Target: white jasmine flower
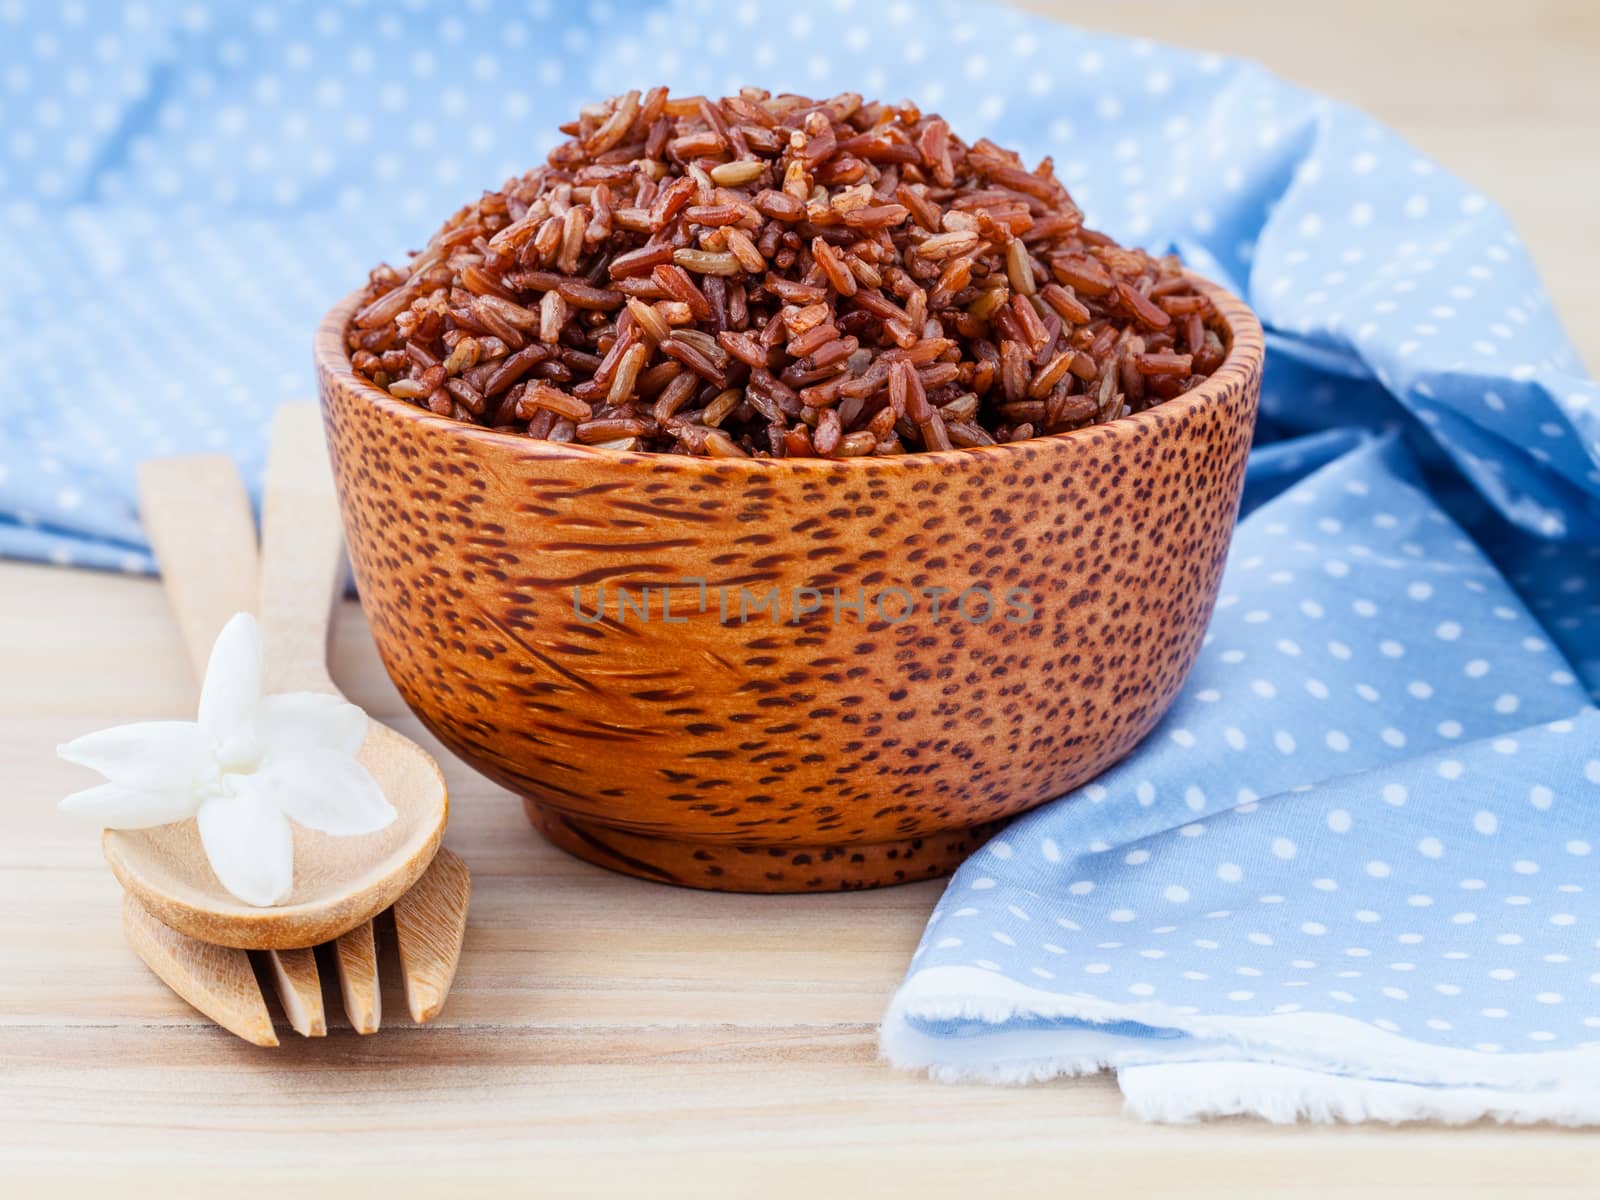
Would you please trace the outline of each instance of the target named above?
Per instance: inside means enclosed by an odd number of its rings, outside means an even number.
[[[257,907],[283,903],[293,888],[293,849],[290,822],[335,836],[365,835],[386,828],[397,815],[374,778],[355,758],[367,733],[367,714],[338,696],[314,693],[261,694],[260,632],[254,616],[240,612],[223,629],[212,648],[195,722],[151,720],[89,734],[57,748],[62,759],[99,771],[109,782],[65,797],[60,808],[116,829],[149,828],[195,817],[207,858],[221,884],[238,898]]]

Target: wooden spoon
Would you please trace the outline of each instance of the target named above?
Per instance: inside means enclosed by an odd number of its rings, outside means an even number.
[[[355,930],[405,894],[435,859],[447,816],[447,793],[438,765],[420,746],[373,720],[359,756],[399,813],[394,824],[375,834],[344,839],[294,827],[294,888],[285,905],[261,909],[237,900],[221,886],[205,858],[194,819],[148,830],[104,832],[103,851],[117,878],[148,914],[171,929],[207,944],[260,950],[290,950],[315,946]],[[259,609],[265,691],[336,691],[325,662],[331,602],[343,574],[342,532],[318,409],[300,404],[280,407],[274,425],[264,507]],[[192,660],[203,669],[216,633],[233,613],[255,607],[248,594],[254,577],[253,528],[241,487],[218,486],[223,467],[215,463],[200,473],[182,459],[146,463],[140,473],[141,507]],[[305,971],[289,967],[286,978],[305,978]]]

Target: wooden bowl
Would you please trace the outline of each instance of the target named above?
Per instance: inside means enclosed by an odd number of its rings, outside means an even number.
[[[1138,414],[1074,432],[1001,446],[842,460],[715,460],[544,443],[433,416],[354,375],[343,340],[356,295],[331,310],[316,336],[319,388],[359,594],[388,672],[421,721],[468,764],[522,796],[531,822],[557,846],[599,865],[661,882],[734,891],[789,892],[862,888],[947,874],[1008,819],[1089,780],[1126,755],[1162,717],[1192,666],[1215,599],[1240,495],[1264,359],[1261,327],[1242,302],[1206,283],[1231,334],[1228,360],[1202,387]]]

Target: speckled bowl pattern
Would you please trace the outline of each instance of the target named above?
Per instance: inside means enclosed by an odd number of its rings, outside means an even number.
[[[456,755],[523,798],[531,821],[550,841],[585,860],[655,881],[732,891],[801,892],[874,887],[947,874],[1008,819],[1089,780],[1128,753],[1162,717],[1191,667],[1211,613],[1239,501],[1259,390],[1264,345],[1259,323],[1239,300],[1206,284],[1231,334],[1228,360],[1202,387],[1141,413],[1070,433],[1001,446],[843,460],[715,460],[538,442],[434,416],[355,376],[342,339],[356,296],[332,309],[316,336],[316,368],[355,577],[384,665],[412,710]],[[778,588],[777,615],[757,604]],[[947,589],[935,619],[930,591]]]

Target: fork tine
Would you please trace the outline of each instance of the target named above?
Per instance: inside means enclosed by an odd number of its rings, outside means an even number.
[[[229,1031],[258,1046],[274,1047],[279,1043],[246,951],[208,944],[172,930],[152,916],[131,894],[123,895],[123,926],[126,938],[139,957],[182,999]]]
[[[418,882],[394,903],[393,912],[408,1008],[415,1023],[424,1023],[436,1016],[443,1006],[455,974],[463,942],[471,887],[470,875],[464,862],[448,849],[440,848],[435,858]]]
[[[339,937],[334,945],[345,1010],[353,1028],[360,1034],[374,1033],[379,1029],[381,1021],[381,999],[373,923],[369,920]]]
[[[323,1037],[327,1033],[321,986],[313,949],[269,950],[266,954],[284,1012],[292,1027],[305,1037]]]

